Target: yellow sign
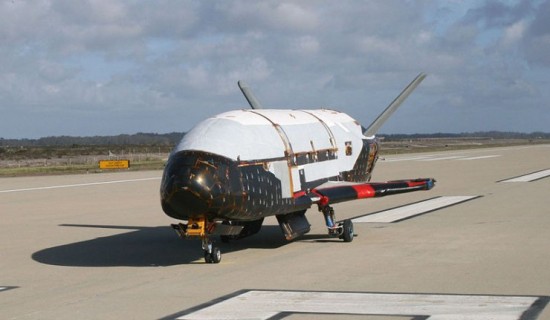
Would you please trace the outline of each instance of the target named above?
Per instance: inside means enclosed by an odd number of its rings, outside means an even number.
[[[128,160],[100,160],[99,163],[99,169],[126,169],[130,167],[130,161]]]

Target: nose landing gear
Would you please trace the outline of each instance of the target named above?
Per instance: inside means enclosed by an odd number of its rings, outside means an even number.
[[[204,252],[204,258],[206,263],[219,263],[221,260],[221,250],[208,238],[216,226],[216,222],[210,222],[204,217],[197,218],[190,218],[187,224],[180,223],[171,225],[180,238],[200,238],[202,241],[202,248]]]

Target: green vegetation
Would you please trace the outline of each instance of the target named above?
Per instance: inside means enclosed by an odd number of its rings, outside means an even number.
[[[139,133],[134,135],[124,135],[105,137],[50,137],[38,139],[0,139],[0,177],[17,176],[67,174],[94,173],[103,172],[98,167],[99,160],[111,160],[126,159],[130,160],[130,168],[118,170],[158,170],[162,169],[170,151],[181,138],[184,133],[156,134]]]
[[[69,174],[100,173],[106,171],[98,168],[98,160],[113,160],[126,159],[130,160],[130,168],[113,171],[156,170],[162,170],[170,152],[185,133],[153,134],[139,133],[134,135],[124,135],[105,137],[50,137],[38,139],[0,139],[0,177]],[[428,152],[518,145],[550,143],[550,133],[535,132],[530,134],[494,132],[480,132],[476,133],[452,134],[379,135],[381,142],[381,156],[385,155],[415,152]]]
[[[31,165],[19,167],[18,166],[6,167],[0,167],[0,177],[30,176],[39,175],[79,174],[83,174],[120,171],[156,170],[160,170],[164,168],[165,160],[154,160],[149,160],[137,162],[131,162],[131,165],[129,169],[100,170],[97,164],[92,165],[90,164],[76,164],[54,165],[43,165],[39,166]]]
[[[550,138],[529,139],[513,138],[503,138],[497,139],[476,137],[478,138],[418,138],[398,139],[394,138],[386,139],[382,138],[380,154],[386,155],[406,153],[433,152],[451,150],[457,150],[498,147],[522,145],[541,144],[550,144]]]

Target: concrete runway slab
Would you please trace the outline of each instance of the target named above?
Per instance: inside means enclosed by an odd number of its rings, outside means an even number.
[[[179,240],[169,226],[174,221],[162,213],[159,201],[160,171],[0,179],[0,319],[151,319],[200,318],[202,307],[225,307],[227,317],[252,308],[250,304],[241,305],[231,300],[243,293],[252,302],[260,295],[275,293],[287,308],[274,315],[258,308],[258,318],[272,317],[294,319],[448,319],[453,315],[461,319],[477,314],[481,319],[550,319],[550,248],[550,176],[531,181],[503,182],[510,179],[550,169],[550,145],[528,146],[392,156],[378,162],[372,179],[377,181],[434,176],[438,181],[434,190],[345,203],[335,206],[337,219],[354,218],[438,197],[469,197],[473,199],[394,222],[355,222],[355,230],[358,235],[351,244],[327,237],[322,216],[313,208],[307,214],[313,230],[301,239],[287,244],[274,218],[267,219],[260,233],[249,238],[220,245],[223,253],[222,263],[216,265],[204,264],[199,242]],[[488,306],[483,313],[470,312],[481,305]],[[371,309],[358,308],[367,303]]]

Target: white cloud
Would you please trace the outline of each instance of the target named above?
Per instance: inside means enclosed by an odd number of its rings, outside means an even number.
[[[524,20],[521,20],[504,29],[503,40],[502,38],[503,45],[508,46],[516,44],[517,42],[522,40],[524,34],[526,29],[526,24]]]
[[[318,53],[320,49],[320,43],[315,37],[311,36],[304,36],[293,40],[291,46],[291,50],[298,54],[303,55],[314,55]]]
[[[544,130],[540,124],[549,113],[541,108],[550,97],[548,92],[550,57],[549,1],[504,2],[482,1],[349,1],[226,1],[222,2],[188,1],[54,1],[42,0],[33,2],[5,1],[0,3],[0,137],[19,137],[64,134],[81,135],[146,131],[185,131],[200,119],[236,106],[247,106],[235,83],[241,79],[248,82],[264,105],[289,107],[316,106],[338,107],[366,124],[420,71],[428,72],[429,76],[394,119],[383,129],[386,133],[439,130],[438,123],[446,123],[441,128],[450,131],[483,130],[461,112],[480,113],[503,130]],[[54,110],[59,119],[50,123],[43,121],[45,113]],[[510,120],[514,114],[523,117],[522,128]],[[420,110],[431,110],[429,124]],[[90,118],[101,124],[96,131]],[[36,125],[22,126],[21,119]],[[520,103],[526,112],[517,112]]]
[[[245,1],[232,1],[223,3],[218,6],[227,16],[232,23],[244,25],[251,28],[267,28],[272,30],[301,31],[307,31],[312,30],[320,24],[314,10],[310,5],[308,9],[302,5],[306,2],[288,1],[261,1],[257,2]]]

